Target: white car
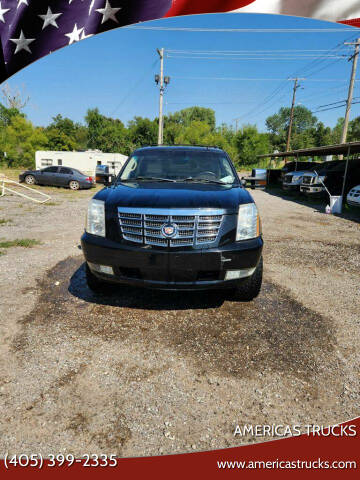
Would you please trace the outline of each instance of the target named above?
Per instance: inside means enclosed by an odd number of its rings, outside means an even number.
[[[360,185],[357,185],[350,190],[347,196],[347,203],[352,206],[360,207]]]

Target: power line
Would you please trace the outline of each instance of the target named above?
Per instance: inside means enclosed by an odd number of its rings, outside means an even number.
[[[187,80],[198,80],[231,81],[287,81],[287,78],[259,78],[237,77],[199,77],[193,76],[189,77],[181,76],[172,76],[172,78]],[[310,82],[339,82],[344,83],[348,81],[343,79],[338,78],[332,79],[307,79],[307,78],[303,81]]]
[[[256,56],[252,57],[248,56],[238,57],[223,57],[201,56],[196,56],[174,55],[166,55],[166,57],[170,59],[173,58],[177,59],[182,58],[180,59],[203,60],[223,60],[221,61],[228,60],[236,61],[243,60],[268,60],[275,61],[279,60],[292,61],[297,61],[300,59],[304,60],[309,58],[313,58],[314,56],[281,56]],[[333,57],[327,56],[330,58],[343,59],[348,56],[344,55],[342,56],[331,56]]]
[[[240,105],[249,104],[253,104],[257,102],[215,102],[203,100],[188,100],[190,101],[180,102],[166,102],[166,105],[178,105],[191,104],[198,103],[196,104],[216,105],[231,105],[236,104]]]
[[[341,105],[335,107],[327,108],[325,109],[312,111],[311,113],[319,113],[340,108],[343,108],[346,104],[346,100],[345,103]],[[360,102],[353,102],[352,105],[360,104]]]
[[[293,76],[306,74],[307,77],[312,76],[317,72],[311,72],[312,67],[314,66],[315,67],[320,65],[318,64],[323,64],[328,59],[320,58],[316,60],[314,60],[300,70],[294,72]],[[329,50],[329,52],[336,53],[344,49],[345,47],[344,42],[348,41],[348,40],[353,38],[353,35],[349,36],[345,40],[340,42]]]
[[[343,104],[346,103],[347,100],[345,99],[343,100],[341,100],[336,102],[328,103],[330,104],[321,105],[318,107],[316,108],[321,108],[330,106],[335,105],[341,103]],[[360,98],[360,97],[354,97],[354,99],[356,99]]]
[[[236,57],[259,56],[298,57],[306,57],[319,59],[336,58],[346,56],[350,54],[350,53],[342,55],[335,55],[336,52],[325,51],[329,54],[325,55],[322,52],[312,53],[316,51],[295,51],[291,50],[281,51],[245,51],[241,52],[221,51],[204,51],[200,52],[184,51],[176,51],[166,50],[170,57],[184,55],[193,57],[197,58],[200,56],[207,57],[211,56],[224,57]]]
[[[206,54],[227,54],[258,53],[272,53],[276,52],[277,53],[312,52],[332,52],[333,49],[301,49],[271,50],[270,49],[264,50],[185,50],[167,49],[167,52],[173,53]]]
[[[273,92],[270,96],[266,97],[260,104],[252,110],[246,114],[240,117],[241,118],[247,117],[252,115],[256,112],[257,114],[262,113],[270,107],[267,107],[259,112],[258,108],[272,100],[274,98],[276,98],[284,87],[284,82],[282,82]],[[314,60],[310,62],[308,66],[303,67],[302,70],[298,70],[292,74],[295,78],[297,76],[301,73],[302,74],[310,69],[314,64],[323,62],[325,60],[319,59],[321,60]],[[344,46],[343,41],[329,50],[335,52],[345,47]],[[349,36],[346,40],[353,38],[352,34],[350,38]],[[311,76],[315,73],[310,73]]]
[[[345,26],[342,28],[311,28],[313,29],[305,28],[271,28],[267,29],[255,28],[221,28],[187,27],[174,27],[152,26],[145,26],[141,25],[139,26],[133,26],[123,27],[123,29],[139,30],[162,31],[187,32],[202,32],[225,33],[301,33],[343,33],[347,31],[357,31],[357,27]]]
[[[137,88],[144,80],[148,75],[150,70],[151,70],[155,67],[158,62],[158,60],[157,60],[152,63],[152,64],[150,68],[144,72],[144,73],[135,84],[131,86],[131,87],[126,94],[119,103],[110,114],[111,116],[115,114],[115,113],[135,91]]]

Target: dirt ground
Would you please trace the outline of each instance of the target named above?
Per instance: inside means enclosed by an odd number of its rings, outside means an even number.
[[[0,241],[27,238],[39,240],[41,244],[30,249],[20,247],[1,249],[0,264],[0,453],[72,453],[79,456],[85,453],[105,453],[123,456],[157,455],[229,447],[263,439],[233,437],[234,426],[248,424],[334,424],[360,415],[360,314],[360,220],[324,215],[323,208],[261,191],[253,192],[263,219],[265,281],[261,295],[252,303],[236,303],[217,293],[158,293],[125,287],[107,296],[96,296],[89,291],[85,282],[82,254],[79,246],[88,200],[93,192],[70,192],[49,188],[53,197],[51,205],[36,205],[10,196],[0,199],[0,219],[12,221],[0,225]]]

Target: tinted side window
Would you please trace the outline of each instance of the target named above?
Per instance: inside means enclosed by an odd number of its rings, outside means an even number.
[[[72,170],[71,170],[68,168],[61,168],[60,170],[60,174],[71,174],[73,173]]]
[[[43,171],[47,173],[56,173],[58,171],[58,167],[48,167],[50,168],[45,168]]]

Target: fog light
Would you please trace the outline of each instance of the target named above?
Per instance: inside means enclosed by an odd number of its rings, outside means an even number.
[[[106,274],[111,275],[113,275],[113,268],[109,266],[101,265],[88,262],[89,268],[94,271],[97,272]]]
[[[232,280],[244,278],[251,276],[254,273],[255,269],[256,268],[250,268],[252,269],[233,270],[229,270],[227,271],[225,276],[225,280]]]

